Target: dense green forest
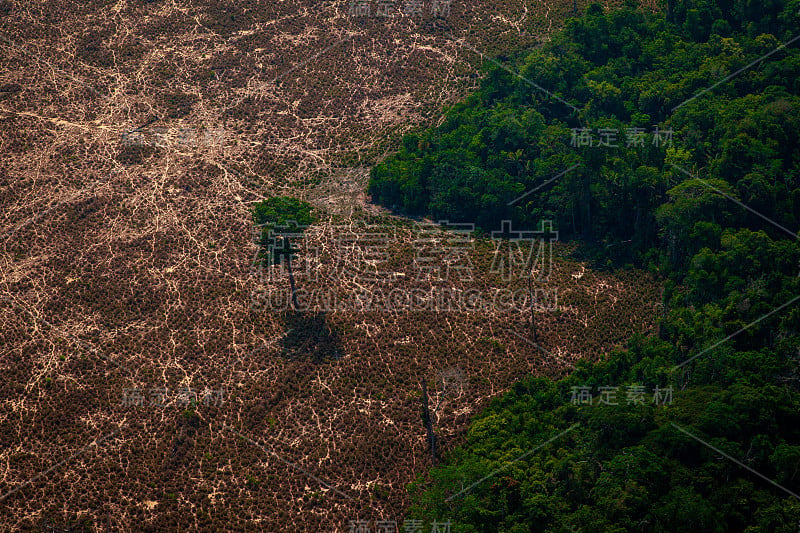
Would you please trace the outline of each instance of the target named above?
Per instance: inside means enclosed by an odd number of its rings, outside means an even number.
[[[800,60],[794,43],[688,102],[693,95],[712,86],[798,35],[800,2],[684,2],[675,7],[672,23],[628,8],[607,13],[593,4],[582,18],[574,19],[546,46],[521,55],[508,71],[492,64],[479,92],[449,109],[441,127],[405,137],[399,153],[373,168],[368,190],[376,201],[405,213],[461,222],[474,222],[486,230],[498,228],[502,218],[533,224],[544,218],[554,220],[563,238],[580,237],[614,261],[648,262],[655,248],[669,247],[672,260],[683,265],[704,246],[714,246],[725,229],[746,227],[774,238],[787,236],[764,216],[787,229],[800,226],[800,193],[797,143],[800,121],[797,111],[800,82]],[[762,216],[741,208],[721,193],[740,200]]]
[[[545,45],[507,59],[508,70],[492,64],[478,92],[448,110],[440,127],[405,137],[400,152],[373,168],[369,189],[375,200],[404,213],[476,224],[485,230],[497,229],[504,218],[532,227],[542,219],[552,219],[562,238],[580,240],[583,251],[603,266],[638,265],[650,269],[664,279],[663,316],[656,335],[632,339],[626,348],[607,355],[599,364],[580,363],[570,376],[558,382],[532,377],[524,379],[473,422],[464,445],[411,487],[416,502],[411,514],[423,520],[453,520],[453,531],[796,531],[800,530],[800,250],[797,231],[800,226],[800,40],[800,1],[692,0],[672,5],[661,14],[648,14],[631,6],[609,12],[594,4]]]

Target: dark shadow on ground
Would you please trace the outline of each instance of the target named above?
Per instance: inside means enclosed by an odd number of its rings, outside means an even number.
[[[286,333],[279,343],[285,354],[289,359],[309,358],[316,363],[320,363],[334,359],[339,359],[342,355],[339,336],[328,320],[327,314],[323,312],[299,312],[289,311],[284,317]]]

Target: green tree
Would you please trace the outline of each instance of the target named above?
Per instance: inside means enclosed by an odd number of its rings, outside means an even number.
[[[307,227],[317,220],[312,213],[312,206],[306,202],[292,197],[279,196],[269,198],[253,206],[253,217],[256,225],[261,227],[260,244],[262,248],[260,254],[265,265],[269,266],[285,264],[289,275],[292,309],[297,309],[296,287],[292,265],[292,260],[299,251],[293,244],[291,240],[301,237]]]

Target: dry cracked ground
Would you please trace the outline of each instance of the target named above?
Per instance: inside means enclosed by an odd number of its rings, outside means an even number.
[[[549,274],[536,282],[543,299],[537,306],[538,345],[531,342],[525,305],[411,309],[396,300],[447,288],[484,296],[508,289],[525,295],[523,281],[497,271],[495,242],[457,239],[468,270],[449,269],[437,246],[453,237],[403,219],[369,204],[364,192],[369,166],[389,154],[404,132],[436,123],[444,106],[461,98],[477,83],[482,61],[518,46],[541,43],[572,10],[572,2],[519,1],[455,2],[434,17],[432,2],[395,2],[382,16],[346,2],[4,0],[0,2],[0,476],[0,529],[7,531],[348,531],[349,520],[402,520],[409,501],[405,486],[432,464],[420,415],[422,381],[428,386],[433,422],[443,453],[459,443],[472,415],[525,374],[562,375],[580,358],[594,359],[654,325],[660,288],[644,273],[597,273],[568,257],[570,245],[555,243]],[[320,221],[308,230],[297,269],[298,285],[308,292],[351,302],[353,295],[385,295],[384,303],[286,313],[268,295],[287,295],[284,274],[255,266],[251,203],[279,193],[300,196],[316,206]],[[500,249],[511,260],[527,250]]]

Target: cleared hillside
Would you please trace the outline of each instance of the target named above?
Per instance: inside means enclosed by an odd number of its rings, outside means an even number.
[[[392,228],[380,264],[401,276],[379,279],[386,291],[430,288],[442,282],[418,276],[415,227],[365,203],[366,168],[394,148],[403,132],[436,123],[442,106],[465,95],[480,77],[481,58],[471,47],[492,56],[543,40],[572,9],[572,4],[501,2],[455,5],[447,16],[405,15],[399,1],[394,17],[350,16],[348,3],[168,2],[0,2],[0,379],[0,530],[84,529],[90,531],[341,531],[358,518],[401,520],[408,501],[404,485],[430,466],[420,414],[420,380],[427,380],[443,450],[456,445],[471,415],[525,374],[561,375],[580,357],[593,359],[653,325],[660,288],[646,275],[595,273],[566,256],[568,245],[556,244],[552,273],[541,289],[557,289],[557,307],[536,313],[541,350],[528,342],[525,309],[497,313],[494,308],[447,311],[393,309],[315,311],[296,316],[258,305],[262,291],[286,291],[285,279],[269,280],[255,265],[251,203],[277,193],[295,194],[315,204],[322,220],[310,229],[303,249],[332,251],[343,235],[367,235],[365,224]],[[492,272],[493,242],[469,247],[476,275],[453,285],[483,292],[525,286]],[[332,276],[333,261],[321,260],[315,276],[297,278],[303,288],[352,294],[360,278]],[[360,243],[343,264],[364,265]]]

